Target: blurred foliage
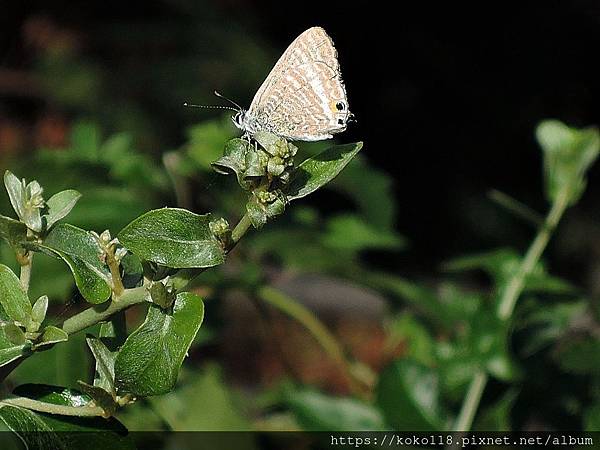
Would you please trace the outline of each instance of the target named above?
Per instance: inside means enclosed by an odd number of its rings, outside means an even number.
[[[234,385],[225,382],[217,365],[189,367],[172,393],[147,400],[145,407],[135,406],[120,413],[123,422],[134,429],[249,429],[256,426],[271,429],[280,423],[286,428],[301,427],[314,430],[397,429],[426,430],[447,429],[473,375],[482,368],[492,375],[503,394],[486,400],[474,426],[478,429],[502,429],[528,426],[512,415],[513,407],[529,401],[526,392],[534,377],[587,377],[588,393],[579,387],[574,393],[563,387],[558,396],[572,405],[563,415],[580,414],[582,427],[593,427],[592,410],[597,407],[595,389],[600,371],[596,363],[598,347],[589,301],[569,282],[549,273],[543,262],[539,262],[525,282],[523,300],[511,329],[496,318],[495,308],[504,287],[518,269],[521,258],[516,250],[507,248],[456,258],[443,265],[444,277],[433,284],[418,284],[374,268],[364,256],[373,251],[397,252],[406,248],[407,240],[396,233],[388,220],[372,221],[371,196],[379,198],[382,204],[393,203],[384,174],[372,169],[360,157],[349,165],[349,171],[360,170],[360,178],[370,189],[349,189],[345,171],[328,186],[332,192],[348,197],[353,209],[330,213],[299,203],[277,222],[246,239],[231,261],[212,276],[202,276],[196,281],[197,289],[211,292],[209,299],[226,298],[241,289],[249,298],[274,281],[273,270],[294,273],[319,273],[321,277],[341,277],[379,291],[390,300],[383,326],[382,362],[370,369],[376,378],[358,377],[370,387],[368,397],[333,396],[293,383],[282,390],[276,385],[259,386],[268,401],[260,408],[252,407],[239,389],[240,377]],[[164,156],[169,174],[130,146],[131,140],[122,134],[102,139],[97,126],[88,122],[74,124],[69,147],[61,151],[39,150],[21,165],[31,171],[42,166],[41,175],[60,189],[69,186],[61,180],[80,180],[73,184],[84,193],[73,212],[73,222],[90,227],[98,226],[99,216],[80,213],[93,207],[85,202],[86,195],[92,195],[94,209],[106,211],[104,224],[114,230],[168,194],[168,178],[186,190],[191,180],[209,180],[210,162],[220,154],[208,152],[231,136],[232,129],[228,122],[220,119],[195,126],[188,132],[189,142]],[[39,382],[71,386],[90,369],[90,359],[83,350],[81,339],[68,342],[28,360],[11,375],[11,383]],[[66,302],[73,289],[69,276],[49,284],[55,272],[48,271],[44,254],[37,255],[34,291],[50,293],[51,306]],[[222,183],[199,193],[199,201],[218,204],[223,215],[234,220],[239,211],[235,184]],[[209,341],[199,340],[191,350],[202,359],[202,348],[218,337],[222,324],[208,318]],[[322,147],[318,143],[300,151],[310,154]],[[190,406],[196,399],[199,405],[211,404],[210,409]],[[112,192],[105,197],[96,195],[101,190]],[[228,202],[205,197],[229,198]],[[282,407],[287,418],[281,422],[281,411]]]

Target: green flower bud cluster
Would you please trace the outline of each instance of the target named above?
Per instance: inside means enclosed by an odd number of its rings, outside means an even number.
[[[233,139],[227,143],[223,156],[211,165],[216,172],[223,174],[235,174],[241,187],[245,190],[250,191],[255,190],[262,181],[263,177],[267,177],[271,182],[275,181],[285,185],[289,180],[294,163],[294,157],[298,150],[296,146],[273,134],[261,132],[254,136],[255,143],[242,139]]]
[[[220,241],[224,248],[228,246],[231,240],[231,230],[230,226],[228,222],[225,218],[219,218],[219,219],[209,222],[209,228],[215,237]]]

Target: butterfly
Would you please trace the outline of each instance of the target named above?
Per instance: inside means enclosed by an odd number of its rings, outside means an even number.
[[[353,116],[349,109],[346,91],[341,75],[335,47],[332,40],[322,27],[312,27],[303,32],[293,41],[280,58],[256,93],[248,110],[240,109],[232,119],[237,127],[250,136],[258,132],[269,132],[289,140],[316,141],[332,138],[334,134],[340,133],[346,130],[348,122]]]

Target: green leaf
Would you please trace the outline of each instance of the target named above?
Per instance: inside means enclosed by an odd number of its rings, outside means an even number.
[[[286,204],[283,197],[278,197],[271,202],[265,205],[265,209],[268,220],[284,213]]]
[[[119,347],[123,345],[127,337],[127,331],[125,315],[124,311],[113,315],[110,321],[102,323],[99,330],[98,336],[111,352],[115,352]]]
[[[53,195],[46,203],[48,210],[47,214],[44,216],[46,219],[46,228],[49,229],[59,220],[65,217],[70,212],[81,197],[81,194],[75,190],[65,190]]]
[[[109,392],[99,386],[91,385],[82,381],[78,380],[78,385],[81,390],[88,395],[93,399],[95,404],[101,408],[102,408],[105,413],[112,416],[116,411],[118,407],[112,392]]]
[[[381,373],[377,388],[376,402],[382,411],[387,422],[395,430],[407,430],[416,431],[443,430],[443,422],[440,417],[438,402],[438,378],[436,372],[410,359],[402,359],[394,362]]]
[[[44,330],[40,339],[38,343],[36,343],[35,348],[38,348],[43,346],[52,345],[56,343],[63,342],[67,341],[69,337],[67,333],[61,329],[57,327],[53,326],[47,326]]]
[[[16,346],[21,346],[25,344],[27,339],[23,330],[13,322],[9,322],[1,325],[3,329],[6,336],[11,343]]]
[[[0,402],[0,420],[12,431],[16,433],[25,445],[27,449],[46,450],[68,450],[64,443],[49,425],[44,421],[40,415],[30,410],[14,406],[7,405]]]
[[[4,366],[16,360],[25,355],[29,354],[31,349],[31,343],[27,341],[21,344],[17,344],[13,343],[14,337],[11,338],[6,332],[6,327],[10,325],[15,326],[11,323],[4,326],[0,326],[0,367]]]
[[[91,234],[86,231],[68,224],[58,224],[50,232],[42,244],[30,244],[34,250],[41,251],[62,259],[69,267],[73,275],[76,284],[83,297],[89,302],[95,304],[102,303],[110,297],[112,291],[109,284],[110,274],[107,268],[100,260],[101,250],[98,244]]]
[[[482,253],[458,257],[449,261],[444,264],[444,270],[455,272],[460,272],[472,270],[482,270],[488,274],[493,280],[498,290],[503,288],[514,275],[518,269],[521,263],[521,257],[515,250],[502,248]],[[559,278],[551,276],[547,271],[542,261],[539,261],[532,272],[525,281],[524,292],[532,292],[562,294],[573,294],[577,290],[568,282]]]
[[[44,201],[42,195],[43,189],[37,181],[33,180],[26,185],[25,190],[25,201],[22,209],[23,215],[21,219],[28,227],[34,231],[39,232],[42,230],[41,209],[44,205]]]
[[[154,262],[172,268],[199,268],[215,266],[224,262],[224,251],[219,242],[210,230],[209,224],[211,220],[210,214],[198,215],[184,209],[172,208],[164,208],[151,211],[135,219],[122,230],[118,236],[119,241],[132,252],[142,259]]]
[[[4,239],[7,243],[13,247],[17,247],[19,243],[27,240],[27,228],[25,224],[19,221],[15,220],[11,218],[0,215],[0,238]]]
[[[143,267],[141,262],[139,258],[131,253],[127,253],[120,261],[123,272],[122,279],[123,283],[126,288],[132,288],[140,285],[143,279]]]
[[[87,450],[132,450],[136,447],[128,436],[125,427],[115,418],[106,419],[99,417],[71,417],[39,413],[10,405],[4,405],[0,404],[0,418],[8,427],[18,435],[29,448],[39,450],[53,450],[57,449],[72,450],[79,450],[83,448]],[[13,392],[16,395],[51,404],[78,407],[86,405],[91,401],[91,397],[74,390],[55,386],[29,384],[20,386]]]
[[[92,336],[88,336],[86,339],[87,344],[91,351],[96,361],[95,369],[96,373],[94,380],[94,385],[112,393],[116,393],[114,385],[115,373],[114,365],[116,357],[116,353],[111,352],[101,340]]]
[[[58,386],[54,386],[43,384],[35,384],[31,383],[18,386],[13,392],[13,394],[35,400],[58,405],[67,406],[79,407],[87,405],[91,401],[90,397],[76,390]]]
[[[19,280],[9,267],[0,264],[0,304],[10,319],[14,320],[24,327],[28,327],[31,321],[32,307],[27,295],[23,289]]]
[[[21,219],[24,217],[24,207],[26,199],[25,188],[24,183],[20,180],[11,172],[7,170],[4,174],[4,183],[12,206],[18,217]]]
[[[240,177],[246,169],[246,153],[254,147],[246,140],[238,138],[234,138],[227,142],[222,156],[216,161],[210,164],[217,173],[228,175],[227,174],[234,173]]]
[[[293,200],[301,198],[312,193],[334,179],[360,150],[363,146],[362,141],[358,143],[333,146],[316,156],[305,160],[293,173],[286,191],[289,200]]]
[[[570,189],[570,204],[576,202],[585,188],[585,174],[596,159],[600,150],[600,136],[596,127],[581,129],[572,128],[556,120],[548,120],[540,123],[536,130],[536,137],[544,153],[544,164],[546,183],[546,195],[550,201],[555,201],[559,193],[566,189]]]
[[[47,311],[49,301],[48,296],[44,295],[37,299],[32,308],[32,329],[27,331],[37,331],[45,319]]]
[[[172,312],[166,311],[157,306],[151,305],[144,323],[134,332],[130,335],[121,349],[115,361],[115,379],[118,390],[141,396],[164,394],[172,389],[176,382],[180,366],[202,322],[204,311],[202,299],[198,296],[189,292],[182,292],[177,295]]]
[[[268,218],[267,213],[264,207],[253,197],[246,205],[246,210],[252,224],[254,228],[259,229],[266,224]]]
[[[300,425],[307,431],[381,431],[387,429],[381,411],[372,406],[352,398],[338,398],[307,390],[290,393],[287,402],[294,413]]]

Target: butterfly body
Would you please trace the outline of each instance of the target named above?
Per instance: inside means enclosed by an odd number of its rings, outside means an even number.
[[[315,141],[332,138],[334,134],[346,131],[348,121],[352,116],[348,108],[348,101],[337,58],[337,52],[331,39],[321,27],[313,27],[300,34],[285,51],[273,68],[255,95],[250,107],[247,111],[242,110],[233,118],[235,125],[250,136],[259,131],[266,131],[291,140]]]

